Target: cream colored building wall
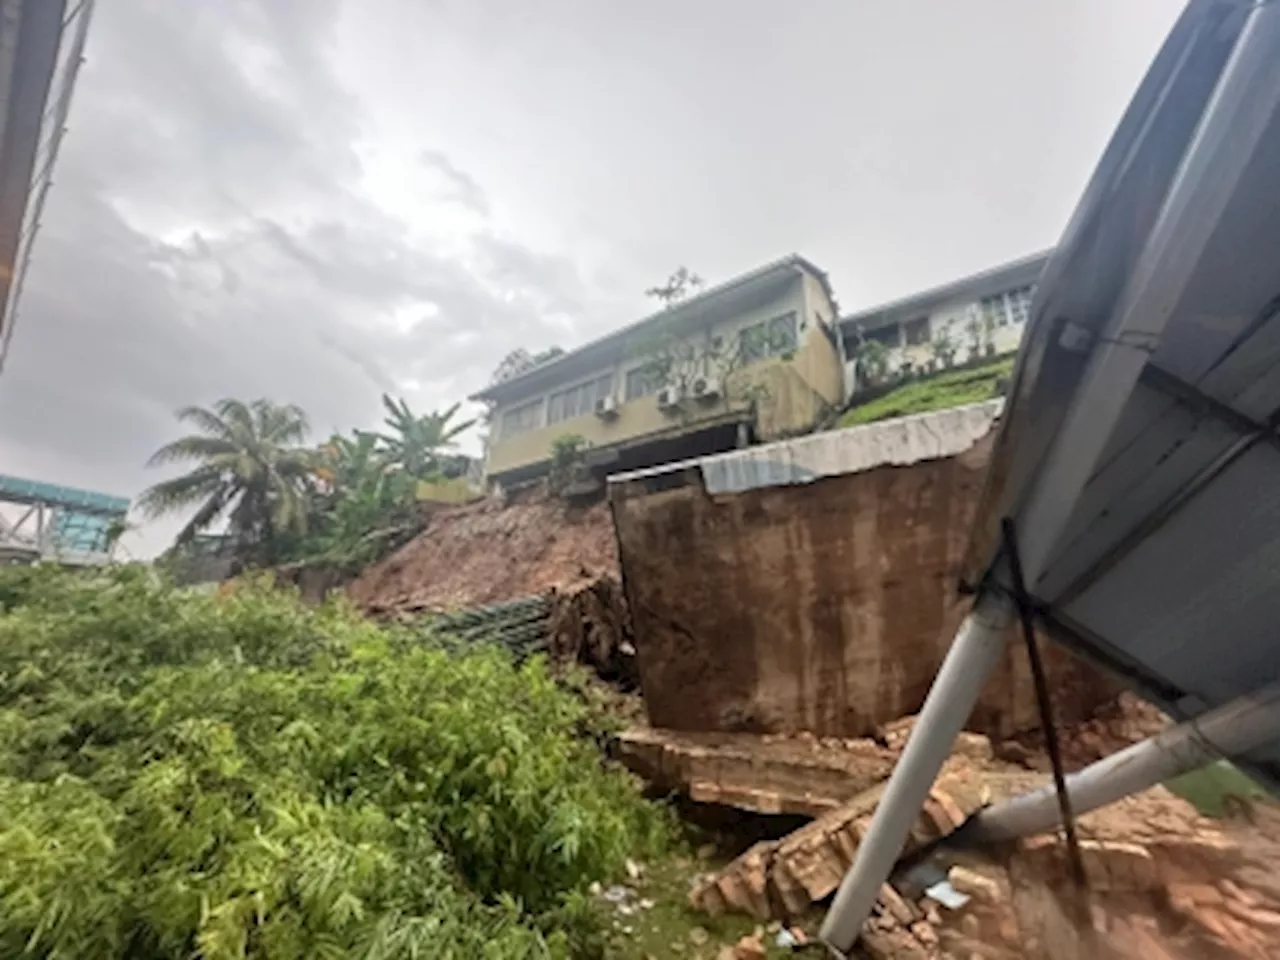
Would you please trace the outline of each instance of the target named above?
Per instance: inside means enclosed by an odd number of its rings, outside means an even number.
[[[842,400],[843,384],[838,354],[823,327],[833,322],[834,308],[817,283],[815,291],[807,274],[792,284],[785,295],[712,326],[704,336],[735,337],[746,327],[795,310],[798,320],[798,347],[791,359],[772,358],[734,372],[725,387],[727,396],[712,402],[685,401],[678,415],[659,410],[654,395],[623,402],[627,372],[644,366],[647,360],[642,354],[558,384],[538,395],[544,426],[506,438],[501,433],[503,413],[532,401],[531,395],[495,409],[493,438],[488,449],[487,473],[493,477],[548,460],[554,440],[563,435],[580,435],[593,447],[610,446],[650,435],[685,431],[733,413],[746,411],[754,398],[757,404],[759,433],[768,438],[790,434],[812,425],[826,409]],[[588,414],[545,425],[547,400],[550,394],[612,373],[615,395],[619,401],[617,416],[608,420]],[[760,391],[745,391],[752,383],[761,386]]]
[[[942,308],[929,316],[929,341],[946,331],[956,347],[955,362],[960,364],[972,358],[971,339],[967,326],[971,317],[978,317],[980,322],[979,304],[973,303]],[[893,351],[896,368],[903,359],[910,360],[917,369],[935,359],[932,347],[928,341],[917,345],[906,345],[904,332],[900,339],[901,347]],[[1025,323],[997,326],[991,333],[997,355],[1012,352],[1018,348],[1025,328]]]

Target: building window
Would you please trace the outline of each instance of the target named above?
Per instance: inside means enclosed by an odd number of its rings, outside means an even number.
[[[662,372],[658,366],[649,364],[628,371],[625,378],[625,399],[629,401],[657,394],[665,384]]]
[[[744,328],[740,333],[740,349],[743,363],[750,364],[772,357],[794,352],[798,343],[797,315],[794,311]]]
[[[1031,303],[1034,292],[1034,286],[1026,286],[1011,291],[984,298],[980,302],[980,310],[983,322],[999,327],[1011,325],[1019,326],[1024,324],[1029,320]]]
[[[504,439],[537,429],[541,426],[542,399],[538,399],[504,411],[501,420],[501,432]]]
[[[898,347],[900,342],[901,329],[898,324],[891,324],[865,332],[865,339],[877,342],[887,347],[894,348]]]
[[[928,317],[920,317],[905,324],[905,336],[906,344],[910,346],[916,346],[928,343],[930,338],[929,321]]]
[[[1011,292],[1007,296],[1008,311],[1010,322],[1014,325],[1023,325],[1029,320],[1031,304],[1035,287],[1027,286]]]
[[[598,401],[612,392],[613,380],[612,374],[608,374],[564,390],[550,394],[548,402],[547,419],[549,425],[594,412]]]
[[[1005,326],[1009,321],[1004,293],[984,298],[980,302],[979,307],[983,323],[996,327]]]

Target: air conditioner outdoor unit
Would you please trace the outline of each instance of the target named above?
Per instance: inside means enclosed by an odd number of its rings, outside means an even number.
[[[611,395],[607,395],[597,399],[595,407],[595,415],[602,419],[612,419],[618,415],[618,404],[615,396]]]
[[[679,388],[672,386],[662,387],[657,394],[657,404],[660,409],[667,410],[678,408],[680,403],[681,398]]]
[[[699,377],[694,382],[692,386],[692,394],[697,399],[704,400],[713,399],[721,395],[721,385],[718,379],[711,377]]]

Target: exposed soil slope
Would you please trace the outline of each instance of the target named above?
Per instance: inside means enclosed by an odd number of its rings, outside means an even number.
[[[607,505],[602,503],[572,508],[557,500],[540,497],[504,505],[493,499],[434,512],[424,532],[385,560],[363,572],[348,588],[348,594],[359,607],[375,615],[425,611],[440,612],[474,607],[553,590],[576,590],[603,576],[619,577],[615,536]]]

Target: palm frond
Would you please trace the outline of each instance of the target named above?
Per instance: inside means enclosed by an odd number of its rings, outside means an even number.
[[[384,393],[381,398],[383,406],[388,412],[391,418],[399,419],[402,415],[394,400],[390,395]]]
[[[443,446],[451,443],[459,436],[476,425],[478,419],[474,418],[469,420],[465,421],[446,430],[442,430],[440,437],[440,445]]]
[[[179,421],[192,424],[209,436],[231,439],[233,435],[230,427],[218,414],[206,408],[195,406],[187,406],[178,410],[176,416]]]
[[[180,438],[162,447],[153,454],[146,463],[148,467],[162,466],[180,462],[201,461],[207,462],[219,457],[234,456],[237,451],[236,445],[228,438],[192,435]]]
[[[175,544],[182,544],[188,542],[196,535],[212,525],[223,513],[233,492],[227,488],[222,488],[212,494],[180,530],[175,539]]]
[[[184,475],[157,483],[143,492],[136,502],[137,508],[151,520],[165,514],[185,509],[193,504],[216,494],[226,486],[225,476],[219,471],[202,466]]]
[[[250,404],[259,440],[279,445],[304,442],[309,432],[309,424],[305,412],[295,404],[278,405],[265,398],[259,398]]]
[[[225,398],[215,403],[214,408],[217,413],[239,436],[244,437],[254,436],[256,431],[253,415],[248,405],[241,401],[233,398]]]

